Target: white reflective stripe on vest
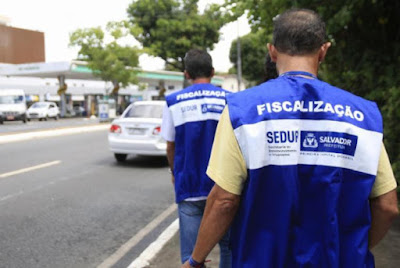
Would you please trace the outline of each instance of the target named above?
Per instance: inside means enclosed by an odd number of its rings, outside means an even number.
[[[209,120],[219,120],[223,109],[226,103],[225,99],[211,98],[199,98],[201,99],[196,99],[185,101],[180,102],[170,106],[170,108],[174,123],[175,127],[176,127],[189,122],[193,122]],[[215,109],[216,108],[221,108],[221,111],[211,112],[202,111],[202,104],[210,105],[216,105]]]
[[[371,163],[378,163],[381,148],[382,134],[377,132],[365,130],[349,123],[326,120],[301,120],[284,119],[280,120],[270,120],[248,125],[243,125],[234,130],[237,139],[248,168],[251,169],[256,169],[271,165],[295,165],[299,164],[331,166],[345,168],[373,175],[377,174],[377,165]],[[323,152],[319,151],[313,152],[300,150],[302,143],[310,147],[314,146],[312,142],[308,141],[302,141],[299,133],[296,141],[293,141],[293,132],[301,133],[301,131],[310,132],[314,131],[342,133],[357,136],[357,145],[353,156],[332,152]],[[351,142],[344,139],[336,139],[332,138],[327,141],[334,141],[342,147]],[[277,132],[272,143],[267,142],[267,131]],[[280,132],[287,132],[284,135],[279,135]],[[291,142],[286,139],[290,136]],[[281,136],[286,137],[280,141]],[[316,146],[318,141],[314,141]]]

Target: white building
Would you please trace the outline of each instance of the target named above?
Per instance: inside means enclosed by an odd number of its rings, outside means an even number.
[[[238,80],[236,75],[232,74],[233,75],[223,75],[223,81],[221,87],[232,92],[235,92],[242,91],[247,88],[245,84],[246,82],[247,81],[242,81],[241,85],[240,83],[240,88],[239,85]]]

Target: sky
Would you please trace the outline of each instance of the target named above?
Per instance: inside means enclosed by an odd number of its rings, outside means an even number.
[[[101,26],[104,28],[107,22],[127,19],[126,9],[133,0],[67,0],[0,0],[0,15],[10,19],[9,26],[26,29],[40,31],[45,33],[45,48],[46,62],[65,61],[69,61],[77,57],[78,48],[68,48],[69,38],[69,34],[79,28],[85,28]],[[250,28],[245,17],[242,17],[236,22],[231,23],[221,28],[220,42],[214,46],[214,50],[210,52],[216,71],[223,72],[227,72],[232,65],[229,60],[229,51],[231,43],[238,35],[242,36],[250,32]],[[161,70],[165,67],[163,60],[145,55],[140,56],[140,67],[146,70]],[[222,3],[224,0],[199,0],[199,7],[201,11],[207,4],[214,3]]]

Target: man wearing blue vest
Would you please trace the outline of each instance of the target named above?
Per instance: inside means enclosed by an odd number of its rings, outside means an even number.
[[[184,60],[185,66],[185,76],[192,81],[193,85],[166,97],[167,105],[163,113],[163,120],[160,133],[167,142],[167,155],[172,174],[179,216],[181,257],[182,264],[190,258],[195,244],[207,197],[214,183],[206,174],[207,167],[218,121],[226,104],[227,91],[211,84],[211,79],[214,74],[211,56],[204,50],[192,49],[186,55]],[[229,232],[220,240],[220,268],[226,268],[231,266],[231,252],[229,248]]]
[[[382,119],[376,104],[319,80],[317,76],[318,67],[325,57],[331,43],[325,41],[325,24],[313,10],[292,9],[278,16],[274,22],[273,43],[268,45],[271,58],[275,62],[280,76],[261,85],[227,97],[227,105],[221,117],[216,134],[207,173],[216,183],[209,195],[196,245],[190,260],[200,267],[216,242],[233,222],[231,233],[233,262],[232,267],[244,268],[249,267],[328,267],[343,268],[374,267],[374,259],[369,250],[383,238],[398,213],[397,205],[396,184],[382,140]],[[186,262],[183,267],[191,267]]]

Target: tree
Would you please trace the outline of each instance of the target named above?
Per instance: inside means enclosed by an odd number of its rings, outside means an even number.
[[[263,29],[268,33],[272,33],[272,26],[273,18],[278,14],[291,7],[308,8],[317,11],[326,22],[328,38],[333,43],[326,60],[322,65],[320,75],[326,81],[366,98],[377,102],[383,115],[385,143],[396,177],[400,179],[400,123],[400,77],[398,73],[400,66],[400,18],[400,2],[396,0],[356,0],[352,1],[338,0],[327,0],[323,1],[311,0],[282,1],[270,0],[255,1],[251,0],[226,0],[226,6],[237,15],[243,14],[247,9],[249,18],[253,31]]]
[[[112,22],[108,23],[106,29],[110,36],[111,37],[110,42],[106,43],[106,37],[105,33],[100,27],[81,29],[77,30],[70,35],[70,46],[76,46],[80,48],[78,54],[78,60],[87,61],[89,69],[93,70],[93,75],[98,77],[107,82],[112,82],[113,86],[112,94],[117,94],[120,87],[124,87],[137,82],[135,74],[134,68],[138,66],[138,58],[139,50],[133,47],[120,45],[119,42],[122,38],[130,34],[128,22],[123,21],[121,22]]]
[[[266,57],[268,52],[266,44],[270,41],[272,35],[268,35],[262,30],[255,33],[250,33],[240,38],[241,55],[242,69],[243,77],[252,84],[258,84],[265,81],[266,77],[265,69]],[[234,70],[230,70],[230,72],[236,73],[237,67],[237,39],[232,42],[229,56],[230,60],[234,65]]]
[[[219,41],[219,30],[223,25],[225,20],[222,13],[217,5],[211,5],[206,8],[202,14],[199,13],[197,4],[199,0],[160,0],[156,1],[150,0],[139,0],[131,3],[128,9],[128,15],[131,22],[136,30],[132,32],[135,38],[147,49],[150,54],[160,57],[165,61],[168,68],[177,70],[184,71],[184,58],[187,51],[193,48],[207,49],[212,50],[214,45]]]

